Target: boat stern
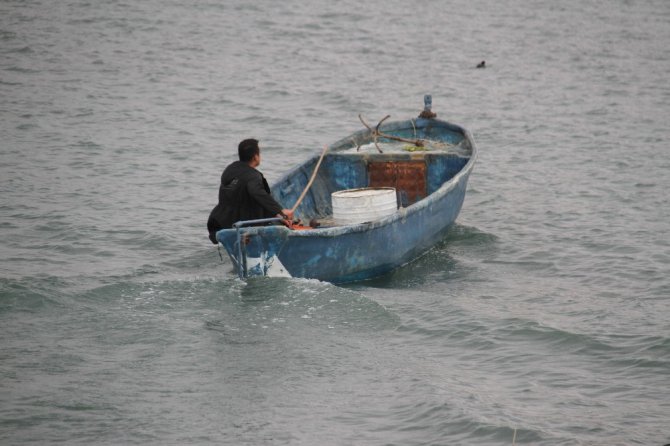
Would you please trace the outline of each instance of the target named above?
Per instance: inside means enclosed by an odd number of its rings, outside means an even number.
[[[217,241],[224,246],[236,269],[239,277],[243,279],[256,276],[285,277],[291,277],[287,270],[279,259],[279,255],[288,237],[289,229],[282,225],[245,227],[241,225],[236,228],[220,230],[216,235]]]

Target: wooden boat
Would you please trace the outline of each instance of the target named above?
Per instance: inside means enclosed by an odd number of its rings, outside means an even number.
[[[317,279],[334,283],[343,283],[364,280],[383,275],[411,261],[426,252],[440,240],[457,217],[464,201],[467,182],[476,159],[476,147],[470,132],[461,127],[436,118],[431,110],[432,98],[426,95],[424,110],[418,118],[386,123],[384,118],[374,129],[362,121],[367,127],[331,145],[325,155],[315,155],[283,176],[271,189],[273,195],[282,206],[289,208],[296,202],[317,169],[311,186],[295,211],[303,222],[317,220],[321,225],[314,228],[293,229],[281,224],[257,226],[273,219],[235,223],[234,228],[217,231],[216,238],[226,249],[240,277],[265,276],[286,276]],[[377,188],[394,187],[397,193],[398,208],[389,215],[357,223],[341,224],[333,216],[332,193],[339,191],[361,188]]]

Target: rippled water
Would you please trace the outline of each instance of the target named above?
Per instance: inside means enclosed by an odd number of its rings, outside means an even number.
[[[0,1],[0,174],[0,444],[91,444],[492,445],[515,444],[554,445],[660,445],[670,442],[670,158],[668,152],[670,105],[670,3],[663,1],[537,1],[304,2],[13,1]],[[271,181],[324,145],[360,128],[359,112],[369,121],[415,117],[427,92],[439,116],[469,128],[479,143],[480,154],[457,225],[429,254],[385,278],[343,287],[307,280],[259,280],[241,284],[207,239],[205,220],[216,199],[220,171],[235,158],[235,144],[245,137],[259,137],[264,148],[262,170]],[[488,68],[473,68],[484,59]]]

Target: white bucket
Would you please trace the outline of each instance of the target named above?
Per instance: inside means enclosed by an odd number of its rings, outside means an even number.
[[[334,223],[343,225],[361,223],[376,220],[394,213],[397,209],[397,201],[395,188],[389,187],[382,187],[378,188],[363,188],[338,191],[331,194]]]

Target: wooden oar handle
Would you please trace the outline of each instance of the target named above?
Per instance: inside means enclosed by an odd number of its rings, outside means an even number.
[[[323,159],[325,155],[328,150],[328,146],[326,144],[317,163],[310,179],[308,183],[303,191],[294,205],[291,209],[292,212],[294,212],[300,204],[304,198],[307,192],[310,188],[315,178],[320,166]]]

